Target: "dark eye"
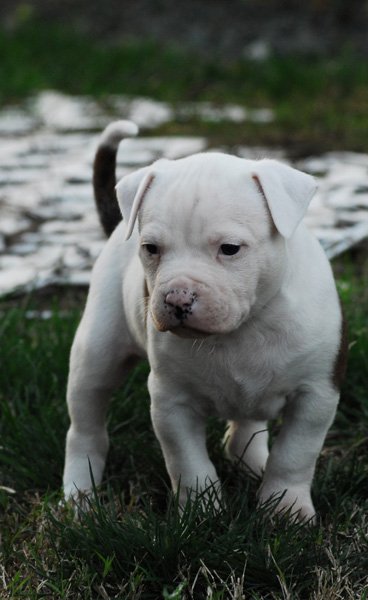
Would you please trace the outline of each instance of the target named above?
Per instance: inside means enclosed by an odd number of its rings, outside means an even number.
[[[147,251],[147,253],[151,255],[155,255],[159,253],[159,249],[157,245],[153,244],[143,244],[143,248]]]
[[[221,253],[225,255],[230,256],[234,255],[238,253],[240,249],[240,245],[230,244],[222,244],[220,247],[220,249]]]

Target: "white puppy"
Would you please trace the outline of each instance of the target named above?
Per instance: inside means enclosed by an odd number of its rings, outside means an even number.
[[[258,474],[264,474],[259,494],[261,503],[276,494],[285,493],[278,508],[291,507],[301,520],[315,514],[310,492],[316,461],[336,411],[346,348],[341,310],[330,266],[318,242],[301,221],[316,188],[314,178],[273,160],[251,161],[220,153],[204,153],[173,161],[160,160],[121,179],[116,189],[123,222],[114,203],[115,165],[118,144],[123,137],[136,134],[135,125],[124,121],[111,124],[103,134],[95,160],[94,181],[97,204],[105,231],[112,234],[94,268],[87,305],[72,348],[68,389],[68,405],[71,423],[67,437],[64,489],[67,498],[91,490],[90,465],[97,485],[101,482],[108,446],[105,418],[110,393],[122,382],[137,357],[148,357],[151,370],[148,382],[153,427],[161,446],[174,491],[179,487],[182,504],[193,490],[201,491],[219,479],[207,453],[205,435],[207,417],[212,414],[229,421],[226,451]],[[283,425],[269,453],[266,422],[282,413]]]

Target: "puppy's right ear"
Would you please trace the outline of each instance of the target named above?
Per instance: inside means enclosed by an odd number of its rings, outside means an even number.
[[[115,188],[120,209],[124,220],[127,224],[126,241],[130,238],[135,224],[138,213],[144,198],[154,179],[154,174],[151,167],[146,167],[125,176],[121,179]]]

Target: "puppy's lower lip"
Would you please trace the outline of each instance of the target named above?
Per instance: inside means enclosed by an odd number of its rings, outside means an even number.
[[[194,338],[203,337],[207,337],[211,335],[213,335],[213,333],[208,332],[193,328],[182,325],[180,325],[169,330],[170,332],[180,337]]]
[[[186,325],[184,321],[182,321],[176,325],[169,326],[157,320],[153,312],[151,313],[153,322],[156,328],[160,332],[166,332],[168,331],[180,337],[206,337],[214,334],[213,333],[190,327]]]

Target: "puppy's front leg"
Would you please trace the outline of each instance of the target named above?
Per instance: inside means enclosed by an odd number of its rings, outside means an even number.
[[[164,456],[167,470],[169,474],[174,493],[180,488],[179,497],[180,505],[183,506],[190,495],[197,492],[201,493],[212,484],[218,485],[218,477],[215,469],[208,456],[206,445],[206,421],[188,405],[184,394],[170,386],[170,390],[159,382],[151,373],[149,379],[149,388],[151,399],[151,417],[155,433],[160,443]]]
[[[316,461],[321,450],[327,432],[334,418],[339,397],[338,393],[327,385],[322,384],[319,388],[315,387],[301,393],[290,399],[285,410],[282,428],[271,449],[259,495],[260,501],[263,502],[275,495],[285,494],[276,508],[277,512],[285,508],[290,508],[300,520],[314,518],[315,510],[312,502],[310,490],[315,468]]]

